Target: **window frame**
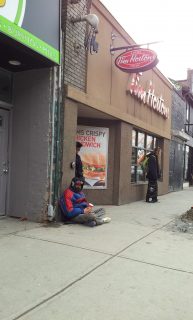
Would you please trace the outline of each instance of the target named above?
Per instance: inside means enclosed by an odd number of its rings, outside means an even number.
[[[153,151],[159,144],[160,146],[160,141],[156,136],[138,129],[133,128],[132,133],[132,143],[131,162],[131,183],[134,184],[140,184],[146,183],[146,173],[144,172],[143,171],[141,166],[137,163],[140,156],[141,156],[148,153]],[[138,138],[142,133],[144,136],[144,143],[139,146],[138,144],[139,140]],[[152,139],[151,147],[147,147],[147,137],[151,137]],[[135,133],[135,145],[133,145],[133,141],[134,131]]]

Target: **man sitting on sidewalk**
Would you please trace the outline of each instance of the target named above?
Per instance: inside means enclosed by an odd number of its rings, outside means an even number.
[[[84,178],[78,178],[73,178],[69,187],[65,190],[60,198],[59,203],[62,212],[65,220],[75,223],[84,224],[92,227],[106,223],[112,220],[108,217],[100,217],[105,213],[103,208],[93,211],[93,204],[88,203],[82,190],[84,185]]]

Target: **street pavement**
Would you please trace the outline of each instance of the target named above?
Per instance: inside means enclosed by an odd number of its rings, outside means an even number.
[[[104,206],[108,216],[112,218],[111,223],[92,228],[79,225],[66,225],[54,223],[45,225],[8,218],[0,218],[0,320],[99,320],[193,320],[193,234],[186,232],[181,232],[173,228],[176,219],[193,205],[193,188],[188,188],[181,191],[167,194],[159,197],[159,203],[148,203],[140,201],[120,206]]]

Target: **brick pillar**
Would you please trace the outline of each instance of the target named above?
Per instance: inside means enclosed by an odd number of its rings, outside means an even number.
[[[70,167],[71,162],[75,161],[76,150],[75,145],[76,138],[77,122],[77,103],[71,100],[66,99],[64,107],[64,131],[63,152],[63,161],[62,170],[63,174],[62,179],[62,188],[64,188],[68,186],[71,180],[74,176],[74,171],[75,170]]]
[[[128,203],[129,197],[129,191],[131,182],[131,152],[132,148],[130,148],[132,132],[132,127],[124,122],[119,122],[116,129],[116,137],[115,141],[116,149],[115,147],[114,168],[114,187],[113,194],[114,204],[120,205],[123,204]]]

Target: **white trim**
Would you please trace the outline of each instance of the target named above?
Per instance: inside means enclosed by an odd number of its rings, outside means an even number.
[[[26,8],[26,0],[23,0],[23,3],[22,10],[19,22],[18,21],[18,26],[20,26],[21,28],[23,21],[24,17]]]
[[[173,136],[175,136],[181,139],[182,140],[187,141],[191,140],[190,139],[189,135],[184,132],[185,131],[176,130],[172,130],[171,132]]]
[[[0,100],[0,107],[4,108],[5,109],[9,109],[13,108],[13,104],[7,103],[3,101]]]

